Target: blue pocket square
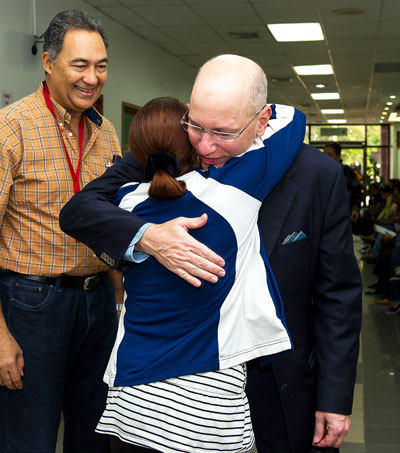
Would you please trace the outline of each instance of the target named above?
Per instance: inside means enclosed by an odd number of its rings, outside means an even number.
[[[298,241],[307,237],[307,235],[302,231],[298,232],[294,232],[290,234],[286,237],[282,243],[282,245],[285,245],[293,242]]]

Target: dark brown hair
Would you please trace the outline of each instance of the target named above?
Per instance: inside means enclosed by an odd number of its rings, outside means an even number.
[[[145,104],[138,112],[133,119],[129,129],[130,145],[130,152],[141,165],[146,168],[149,154],[156,152],[167,152],[175,155],[179,163],[180,175],[186,173],[190,170],[199,166],[199,160],[189,141],[187,132],[182,127],[179,121],[188,108],[177,99],[170,97],[161,97],[152,100]],[[186,184],[182,181],[178,181],[165,170],[159,169],[154,173],[149,190],[149,197],[157,199],[173,199],[182,196],[186,191]]]

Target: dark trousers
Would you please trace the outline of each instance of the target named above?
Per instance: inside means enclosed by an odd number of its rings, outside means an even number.
[[[105,406],[107,387],[101,380],[115,339],[117,324],[113,286],[105,278],[93,288],[87,291],[60,287],[59,281],[53,286],[21,278],[17,274],[0,272],[1,304],[8,328],[22,349],[25,363],[22,390],[10,390],[0,386],[0,453],[54,453],[61,410],[64,414],[64,453],[110,453],[109,437],[97,434],[94,430]]]
[[[258,453],[338,453],[340,450],[333,448],[317,448],[310,446],[309,450],[300,452],[296,446],[291,446],[289,441],[288,432],[284,417],[279,394],[271,366],[260,367],[257,359],[248,363],[247,370],[247,382],[246,393],[249,401],[252,424]]]

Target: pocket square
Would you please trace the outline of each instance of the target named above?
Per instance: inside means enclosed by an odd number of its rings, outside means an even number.
[[[294,232],[290,234],[286,237],[282,243],[282,245],[285,245],[305,238],[308,236],[302,231],[299,232]]]

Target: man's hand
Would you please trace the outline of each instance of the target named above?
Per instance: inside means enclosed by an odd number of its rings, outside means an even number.
[[[313,441],[313,445],[317,447],[332,447],[337,448],[340,446],[348,432],[351,424],[349,416],[345,415],[326,412],[316,411],[315,418],[315,428]]]
[[[357,210],[353,209],[351,212],[350,217],[350,219],[352,223],[357,222],[357,221],[359,218],[359,212],[358,214]]]
[[[148,228],[135,246],[135,250],[143,251],[155,257],[162,265],[182,278],[194,286],[201,287],[201,279],[214,283],[218,281],[218,277],[224,276],[225,272],[222,267],[226,264],[223,259],[207,247],[192,237],[188,232],[189,229],[195,229],[200,228],[206,224],[208,215],[204,214],[201,217],[193,218],[180,217],[158,225],[153,225]]]
[[[21,377],[23,376],[24,361],[22,351],[18,344],[10,333],[7,331],[1,333],[0,338],[0,385],[5,386],[11,390],[22,389],[23,386]]]

